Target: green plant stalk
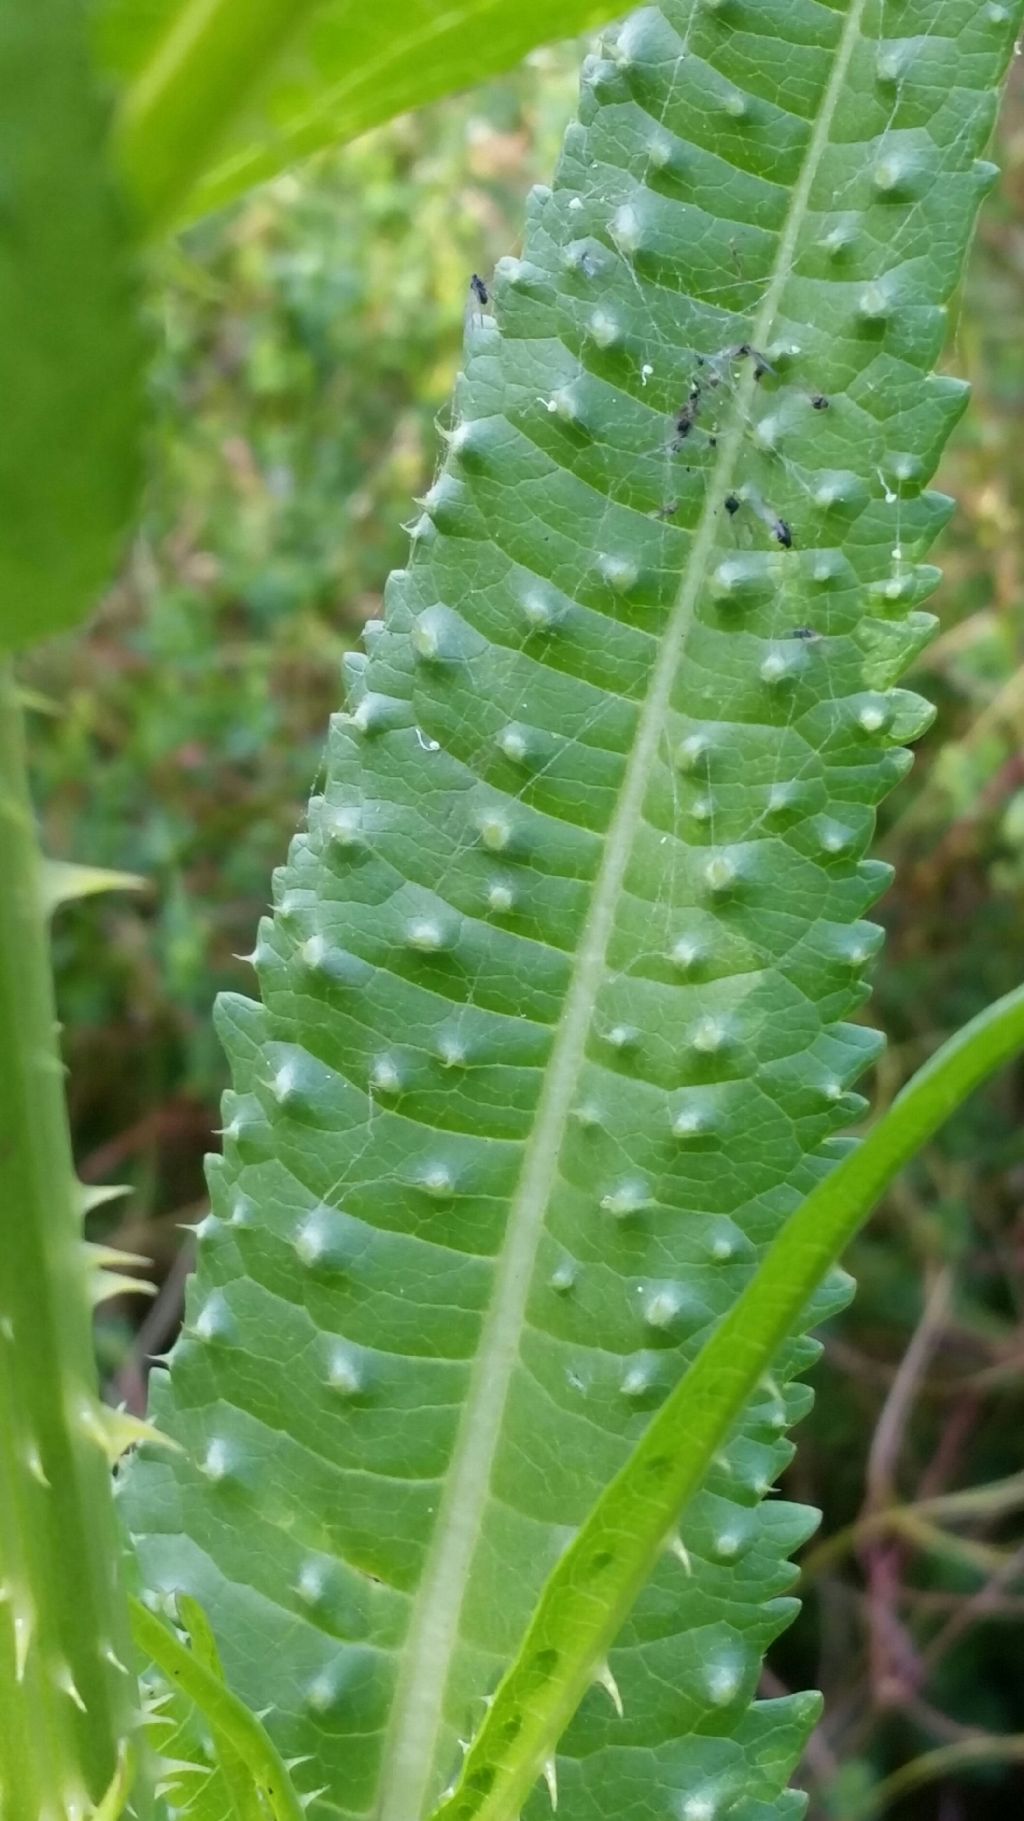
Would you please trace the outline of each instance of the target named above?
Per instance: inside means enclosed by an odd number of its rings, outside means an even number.
[[[142,217],[150,231],[166,224],[203,170],[225,130],[265,72],[314,11],[319,0],[252,0],[240,7],[235,0],[192,0],[174,11],[169,30],[142,76],[129,92],[119,125],[120,150]]]
[[[286,1767],[258,1719],[234,1696],[215,1672],[204,1663],[196,1649],[188,1650],[168,1627],[135,1598],[131,1603],[132,1628],[139,1650],[152,1660],[170,1684],[179,1688],[198,1708],[216,1736],[219,1750],[244,1763],[260,1793],[266,1797],[275,1821],[304,1821],[304,1809],[295,1794]]]
[[[0,670],[0,1154],[0,1450],[4,1482],[0,1511],[0,1819],[8,1821],[61,1821],[90,1813],[111,1785],[131,1729],[135,1697],[128,1661],[128,1619],[119,1583],[117,1543],[108,1465],[94,1383],[86,1254],[81,1242],[41,892],[41,866],[26,781],[21,713],[11,668]]]
[[[435,1810],[435,1821],[514,1821],[589,1686],[599,1677],[607,1653],[660,1553],[669,1545],[681,1511],[699,1488],[715,1455],[800,1318],[812,1294],[864,1222],[891,1181],[983,1080],[1024,1049],[1024,990],[1023,986],[996,1002],[956,1033],[913,1078],[869,1135],[804,1201],[775,1241],[753,1279],[655,1417],[628,1461],[598,1502],[548,1581],[518,1656],[502,1682],[466,1760],[455,1792]]]

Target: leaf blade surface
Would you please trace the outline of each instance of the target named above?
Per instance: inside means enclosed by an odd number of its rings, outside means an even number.
[[[141,1463],[128,1501],[154,1586],[192,1591],[213,1616],[230,1680],[273,1719],[286,1756],[310,1751],[339,1811],[409,1821],[437,1800],[562,1548],[793,1209],[836,1160],[836,1135],[862,1107],[851,1086],[878,1046],[851,1018],[880,932],[861,919],[888,876],[865,857],[876,804],[899,777],[928,711],[893,681],[930,629],[919,609],[936,576],[920,562],[947,509],[925,486],[963,391],[932,372],[987,169],[979,165],[1014,24],[955,1],[891,10],[787,0],[752,10],[679,3],[640,10],[586,68],[583,99],[553,189],[533,193],[523,256],[495,274],[496,318],[472,316],[447,457],[329,739],[324,786],[281,874],[255,956],[265,1006],[228,1000],[220,1017],[236,1080],[188,1330],[157,1413],[194,1462]],[[663,1561],[612,1655],[624,1720],[600,1690],[587,1697],[559,1752],[560,1814],[750,1820],[781,1796],[815,1703],[754,1701],[763,1651],[792,1614],[787,1557],[813,1521],[801,1509],[764,1503],[807,1395],[794,1379],[816,1347],[794,1340],[690,1511],[689,1562]]]

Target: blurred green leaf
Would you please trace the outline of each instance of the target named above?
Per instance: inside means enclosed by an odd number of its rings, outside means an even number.
[[[0,647],[22,645],[83,618],[108,578],[133,507],[138,470],[140,348],[126,228],[105,169],[106,114],[90,65],[84,10],[77,0],[9,0],[0,10],[0,172],[0,391],[4,414],[0,461]]]
[[[381,8],[368,8],[354,0],[251,0],[243,8],[233,0],[151,0],[141,13],[133,0],[107,0],[100,17],[100,49],[109,66],[127,83],[119,130],[122,162],[148,228],[201,215],[326,144],[351,139],[386,120],[509,68],[539,44],[605,22],[615,11],[603,0],[467,0],[459,7],[440,6],[437,0],[394,0]]]

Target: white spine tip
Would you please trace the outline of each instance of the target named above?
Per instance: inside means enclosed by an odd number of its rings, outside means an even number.
[[[621,1024],[613,1026],[608,1032],[607,1041],[612,1048],[621,1052],[625,1052],[635,1048],[639,1040],[640,1033],[635,1027]]]
[[[610,224],[611,237],[621,252],[627,257],[634,255],[640,246],[642,234],[640,219],[635,209],[628,203],[622,205],[616,212]]]
[[[220,1483],[231,1476],[231,1462],[229,1450],[222,1440],[213,1439],[208,1445],[199,1469],[212,1483]]]
[[[26,1465],[31,1476],[43,1489],[49,1490],[51,1485],[44,1468],[38,1447],[34,1444],[30,1444],[26,1452],[25,1459]]]
[[[510,846],[512,838],[511,824],[506,817],[497,813],[486,813],[480,819],[478,825],[480,837],[483,844],[489,851],[496,852],[504,851]]]
[[[632,560],[608,554],[601,554],[598,566],[602,579],[615,594],[625,595],[635,588],[639,579],[639,570]]]
[[[344,1398],[357,1396],[362,1388],[362,1379],[356,1363],[350,1355],[342,1350],[337,1350],[332,1356],[328,1369],[328,1383],[331,1389]]]
[[[727,1031],[721,1021],[712,1017],[704,1017],[695,1027],[692,1038],[693,1047],[702,1054],[713,1054],[723,1049],[727,1041]]]
[[[658,1331],[665,1331],[671,1328],[680,1316],[682,1309],[682,1301],[678,1293],[670,1290],[663,1290],[655,1293],[648,1302],[644,1311],[644,1320],[649,1326]]]
[[[600,349],[607,350],[621,343],[623,336],[622,325],[617,319],[604,310],[595,310],[589,318],[587,330],[590,340]]]
[[[528,742],[523,731],[514,725],[509,725],[498,734],[496,743],[504,756],[514,764],[523,764],[529,756]]]
[[[650,1193],[648,1183],[638,1180],[629,1179],[602,1197],[600,1207],[617,1219],[625,1219],[642,1211],[650,1205]]]
[[[727,893],[734,888],[738,880],[738,867],[728,855],[721,854],[710,858],[704,869],[704,882],[710,893],[717,895]]]
[[[643,1364],[631,1366],[624,1374],[620,1384],[621,1394],[630,1399],[638,1399],[643,1397],[652,1389],[653,1377],[649,1368]]]
[[[542,593],[535,591],[526,595],[522,603],[522,612],[529,628],[534,631],[548,631],[556,624],[558,613],[555,604]]]
[[[675,753],[675,762],[677,769],[683,772],[694,772],[709,751],[707,741],[699,735],[691,735],[680,742]]]
[[[390,1056],[378,1056],[370,1072],[370,1088],[374,1094],[400,1094],[403,1083],[401,1076],[401,1070]]]
[[[318,1606],[324,1597],[325,1586],[323,1572],[317,1563],[307,1563],[302,1566],[296,1584],[296,1592],[305,1605],[312,1607]]]
[[[621,1696],[617,1682],[608,1662],[604,1662],[598,1666],[594,1678],[595,1684],[603,1688],[609,1696],[619,1718],[623,1718],[624,1712]]]
[[[407,946],[421,953],[432,954],[440,952],[445,946],[445,933],[441,924],[433,918],[417,918],[410,921],[406,928],[405,939]]]
[[[680,1812],[682,1821],[715,1821],[718,1806],[712,1798],[704,1796],[694,1796],[685,1801]]]
[[[58,1663],[53,1666],[52,1676],[55,1687],[69,1698],[77,1709],[84,1715],[87,1711],[85,1702],[74,1680],[69,1667],[63,1663]]]
[[[692,1575],[693,1570],[692,1561],[688,1551],[678,1535],[673,1535],[668,1544],[668,1553],[679,1562],[688,1576]]]

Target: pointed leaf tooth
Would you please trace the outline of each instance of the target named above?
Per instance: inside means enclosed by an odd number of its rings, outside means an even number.
[[[78,1182],[75,1186],[79,1210],[83,1218],[98,1208],[132,1193],[132,1185],[91,1185]],[[125,1258],[135,1256],[126,1254]]]
[[[54,860],[44,860],[42,867],[42,891],[44,914],[51,915],[61,905],[95,894],[110,891],[142,891],[148,889],[148,881],[138,875]]]
[[[126,1251],[100,1243],[84,1241],[81,1246],[89,1264],[96,1268],[121,1267],[132,1267],[153,1268],[154,1260],[147,1256]],[[115,1191],[119,1193],[128,1191]]]
[[[126,1451],[143,1443],[179,1454],[184,1453],[181,1444],[149,1420],[136,1417],[126,1410],[105,1407],[103,1409],[103,1419],[108,1438],[108,1457],[113,1465]]]
[[[96,1308],[117,1295],[138,1295],[153,1298],[157,1293],[157,1286],[144,1278],[130,1277],[123,1273],[98,1268],[90,1275],[88,1286],[92,1306]]]
[[[181,1445],[145,1419],[138,1418],[123,1409],[115,1409],[91,1400],[84,1400],[77,1406],[76,1417],[79,1430],[101,1448],[111,1467],[131,1448],[144,1442],[181,1454]]]

